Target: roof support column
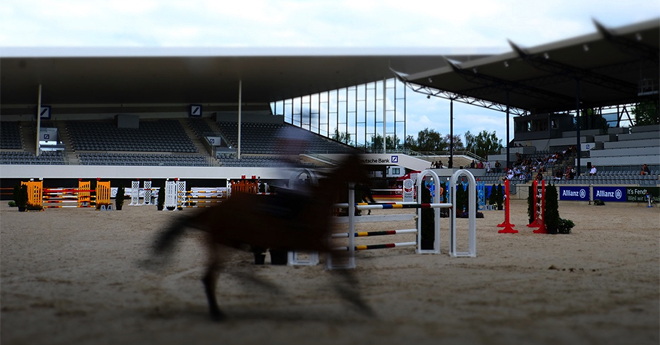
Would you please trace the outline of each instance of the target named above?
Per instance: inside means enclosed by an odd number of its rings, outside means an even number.
[[[581,148],[580,131],[581,127],[580,108],[580,79],[576,78],[576,123],[577,134],[576,132],[577,137],[576,141],[577,141],[576,147],[577,153],[577,160],[576,175],[579,176],[581,175]]]
[[[453,98],[451,98],[450,101],[450,140],[449,144],[450,152],[450,156],[448,164],[448,168],[451,169],[453,168],[453,155],[454,151],[453,149],[454,145],[453,126]]]
[[[510,104],[509,91],[507,88],[506,93],[506,168],[509,169],[511,165],[510,164]]]
[[[387,116],[386,107],[386,84],[387,80],[385,77],[383,80],[383,96],[382,94],[383,102],[383,154],[386,154],[386,114]]]
[[[238,120],[237,127],[238,131],[237,156],[238,159],[241,159],[241,132],[242,110],[242,79],[239,79],[238,90]]]
[[[41,114],[41,109],[42,89],[42,85],[40,84],[39,83],[38,90],[37,109],[36,114],[37,118],[36,127],[36,144],[35,155],[39,157],[40,151],[39,142],[40,136]]]

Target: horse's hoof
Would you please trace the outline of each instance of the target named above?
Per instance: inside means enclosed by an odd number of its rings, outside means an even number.
[[[223,313],[219,311],[215,312],[211,312],[210,315],[212,321],[217,322],[222,322],[226,320],[226,315]]]

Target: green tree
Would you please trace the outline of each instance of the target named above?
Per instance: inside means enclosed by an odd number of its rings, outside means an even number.
[[[446,145],[446,143],[442,138],[441,134],[432,129],[426,128],[418,133],[417,143],[417,147],[419,151],[439,151],[443,150]]]
[[[344,143],[348,145],[353,145],[352,139],[351,138],[351,134],[347,132],[339,132],[338,128],[335,128],[334,134],[331,137],[331,139]]]
[[[370,149],[375,152],[382,152],[382,137],[379,133],[371,137],[370,143],[366,143],[366,147]],[[400,141],[396,136],[386,136],[386,147],[388,151],[397,149],[400,145]]]
[[[417,140],[411,135],[409,135],[405,138],[404,143],[405,148],[409,149],[410,150],[417,151],[418,149]]]
[[[635,121],[635,126],[647,125],[660,124],[660,114],[658,111],[658,107],[657,103],[650,101],[645,101],[637,104],[631,111],[634,117]]]
[[[395,135],[393,136],[387,136],[386,138],[386,142],[387,150],[394,150],[398,149],[401,145],[400,143],[400,139]]]
[[[483,130],[475,136],[469,130],[464,134],[466,146],[466,150],[474,153],[481,157],[486,157],[490,154],[496,154],[503,147],[501,139],[498,139],[494,130],[491,134],[487,130]]]
[[[453,142],[454,150],[464,150],[465,148],[460,136],[461,135],[454,135],[453,138]],[[451,139],[451,135],[447,134],[444,138],[444,140],[446,143],[447,151],[449,148],[450,141]]]
[[[582,109],[580,115],[580,128],[585,130],[590,129],[602,129],[607,130],[608,126],[607,120],[593,108]]]

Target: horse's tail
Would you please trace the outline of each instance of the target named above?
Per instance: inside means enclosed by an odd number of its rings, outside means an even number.
[[[171,223],[165,230],[159,233],[153,245],[152,250],[153,255],[168,255],[172,250],[174,248],[175,240],[183,234],[191,219],[186,216],[179,216],[176,220]]]
[[[158,234],[151,248],[151,254],[149,258],[138,263],[143,268],[150,270],[155,270],[166,265],[169,257],[176,244],[176,239],[183,235],[191,219],[186,216],[180,216],[175,220],[163,231]]]

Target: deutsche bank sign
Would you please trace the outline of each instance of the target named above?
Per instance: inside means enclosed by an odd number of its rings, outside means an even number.
[[[586,201],[589,201],[590,199],[589,187],[560,187],[560,200]]]

